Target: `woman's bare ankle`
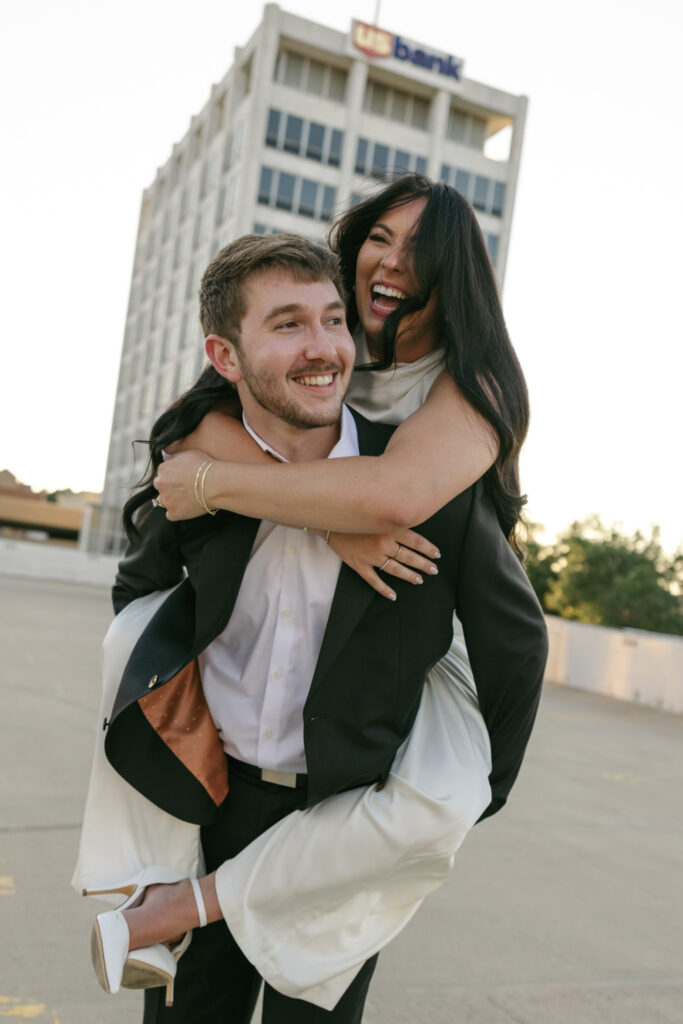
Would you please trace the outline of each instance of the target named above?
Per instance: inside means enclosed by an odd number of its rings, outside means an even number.
[[[129,948],[133,950],[158,943],[176,944],[186,932],[199,926],[199,916],[192,885],[189,879],[184,879],[177,883],[152,885],[147,888],[142,903],[124,913],[130,936]],[[200,879],[199,883],[206,909],[208,923],[222,919],[222,915],[216,892],[215,872]]]

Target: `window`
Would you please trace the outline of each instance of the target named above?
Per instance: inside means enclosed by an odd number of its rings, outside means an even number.
[[[366,170],[368,143],[367,139],[358,138],[355,170],[357,174],[365,174]]]
[[[284,83],[295,88],[305,88],[304,81],[304,73],[305,69],[304,58],[297,54],[287,51],[284,55],[285,59],[284,64]]]
[[[306,153],[306,157],[313,160],[322,161],[325,132],[324,126],[314,122],[310,123]]]
[[[268,205],[270,201],[270,196],[272,188],[273,172],[270,168],[262,167],[258,196],[258,202]]]
[[[411,123],[413,127],[423,130],[427,130],[428,124],[430,104],[426,99],[419,97],[413,97],[413,105],[411,115]]]
[[[329,88],[328,97],[339,102],[344,102],[346,90],[346,80],[347,76],[346,72],[338,68],[332,67],[330,69]]]
[[[441,179],[454,186],[473,206],[475,210],[488,213],[497,217],[502,217],[503,213],[506,186],[504,182],[495,181],[487,177],[451,167],[447,164],[443,164],[441,168]]]
[[[323,193],[323,200],[320,220],[327,221],[332,217],[336,200],[336,189],[330,186],[324,186]]]
[[[491,213],[495,216],[502,217],[503,213],[505,194],[505,184],[501,182],[494,182],[493,197],[491,207]]]
[[[447,129],[447,138],[483,152],[487,124],[486,120],[452,106],[450,111]]]
[[[262,167],[258,198],[259,203],[280,209],[313,219],[328,220],[332,213],[336,202],[336,188],[305,178],[300,178],[284,172]],[[260,223],[253,228],[258,233],[272,233],[276,230]]]
[[[385,178],[388,173],[395,171],[416,171],[422,174],[426,173],[427,162],[426,158],[379,143],[372,144],[368,139],[358,138],[355,168],[356,174],[369,174],[381,180]],[[370,160],[370,150],[372,146],[372,157]]]
[[[281,116],[279,111],[273,109],[269,109],[266,135],[266,145],[272,147],[277,147]]]
[[[387,100],[389,96],[389,88],[378,83],[373,83],[370,91],[369,98],[369,112],[376,114],[383,117],[386,116]]]
[[[284,210],[291,211],[293,206],[294,189],[296,178],[292,175],[281,171],[279,174],[276,201],[276,207]]]
[[[388,169],[389,149],[386,145],[376,143],[374,147],[371,174],[375,177],[382,179],[385,177]]]
[[[326,68],[323,64],[314,60],[310,60],[308,68],[308,73],[306,85],[306,91],[318,95],[322,95],[324,90],[325,72]]]
[[[334,166],[340,167],[343,142],[343,132],[313,121],[309,122],[297,116],[283,113],[271,108],[268,114],[265,139],[265,144],[273,148],[283,149],[287,152]]]
[[[284,143],[284,151],[297,154],[300,152],[303,128],[303,119],[288,114],[286,121],[286,127]]]
[[[470,192],[470,181],[471,175],[467,172],[457,169],[455,177],[455,188],[465,197],[469,198]]]
[[[398,121],[404,123],[408,121],[408,96],[405,92],[393,91],[391,99],[391,105],[390,116],[392,120]]]
[[[395,167],[397,171],[405,172],[409,170],[410,154],[404,151],[396,150],[395,157]]]
[[[498,253],[499,236],[488,232],[485,236],[486,243],[491,260],[495,267],[497,261]]]
[[[487,205],[488,190],[490,182],[488,178],[479,175],[475,177],[474,196],[472,202],[474,209],[478,211],[487,211]]]
[[[276,64],[275,79],[282,84],[311,93],[318,97],[344,103],[346,92],[347,71],[288,50],[281,50]]]
[[[328,159],[328,163],[333,166],[338,167],[340,166],[342,152],[343,134],[340,130],[332,129]]]
[[[402,90],[391,88],[379,82],[368,80],[363,105],[365,110],[370,113],[423,130],[428,128],[430,104],[428,99]]]
[[[318,184],[308,179],[303,179],[301,187],[301,193],[299,207],[299,214],[312,218],[315,217],[316,204],[318,189]]]

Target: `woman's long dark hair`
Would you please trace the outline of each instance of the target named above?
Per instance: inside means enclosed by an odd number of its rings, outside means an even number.
[[[222,377],[210,363],[204,369],[193,386],[160,415],[153,425],[149,440],[149,457],[144,475],[138,485],[141,489],[136,491],[123,506],[123,522],[128,538],[132,541],[138,534],[134,518],[136,512],[158,494],[152,482],[163,459],[163,451],[175,441],[186,438],[197,428],[207,413],[220,408],[234,413],[239,407],[239,399],[233,385]]]
[[[340,258],[343,279],[349,295],[354,295],[357,255],[373,226],[387,210],[421,197],[427,200],[410,250],[419,293],[406,299],[385,321],[379,357],[371,368],[386,369],[395,363],[396,338],[402,318],[423,308],[435,288],[439,299],[440,345],[443,349],[446,368],[472,406],[490,423],[499,438],[499,454],[486,476],[501,527],[517,553],[521,554],[516,532],[526,498],[521,494],[519,478],[519,453],[528,429],[529,414],[528,397],[524,377],[505,325],[497,283],[480,227],[472,208],[456,190],[443,183],[434,183],[419,174],[403,175],[341,217],[330,232],[330,244]],[[348,318],[352,330],[359,320],[355,303],[350,303]]]

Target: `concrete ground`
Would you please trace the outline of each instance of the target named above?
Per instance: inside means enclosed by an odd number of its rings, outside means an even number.
[[[679,1024],[683,1019],[683,932],[682,717],[569,690],[548,688],[523,771],[508,808],[491,821],[478,826],[459,853],[452,877],[382,956],[367,1006],[363,1024]],[[95,981],[89,962],[89,929],[96,905],[75,895],[68,886],[76,851],[98,703],[99,646],[110,617],[108,592],[91,587],[0,576],[0,1018],[44,1024],[131,1024],[140,1020],[138,993],[105,996]]]

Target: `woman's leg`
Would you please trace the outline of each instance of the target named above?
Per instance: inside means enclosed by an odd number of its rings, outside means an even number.
[[[241,949],[273,988],[289,998],[302,998],[330,1009],[353,981],[363,964],[397,934],[417,910],[423,897],[440,885],[448,873],[455,851],[489,802],[490,751],[486,729],[474,696],[464,644],[456,640],[450,652],[431,672],[412,733],[399,752],[384,790],[371,787],[339,794],[306,811],[290,814],[261,834],[243,850],[221,864],[215,878],[219,906]],[[179,932],[197,918],[186,900],[190,889],[167,888],[178,892],[178,916],[171,914],[166,931]],[[211,880],[206,880],[208,898],[215,913]],[[146,932],[145,942],[161,936]]]

